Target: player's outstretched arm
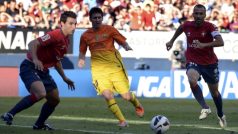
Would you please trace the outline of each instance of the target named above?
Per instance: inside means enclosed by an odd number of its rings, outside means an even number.
[[[121,45],[126,51],[133,50],[126,41],[123,45],[122,43]]]
[[[177,38],[178,36],[182,34],[183,30],[182,31],[182,27],[181,24],[175,32],[173,36],[170,41],[166,43],[166,47],[168,51],[172,48],[174,42]]]
[[[56,65],[55,64],[55,68],[60,75],[64,81],[65,82],[68,84],[68,88],[71,90],[74,90],[75,88],[74,82],[68,78],[67,78],[65,74],[62,66],[61,61],[58,61]]]
[[[85,54],[80,53],[79,55],[78,66],[79,67],[81,68],[85,66]]]

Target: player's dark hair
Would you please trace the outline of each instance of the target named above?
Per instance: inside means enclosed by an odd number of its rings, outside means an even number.
[[[77,16],[74,12],[70,11],[65,11],[65,12],[61,14],[60,21],[60,22],[64,22],[65,23],[66,22],[68,17],[76,19]]]
[[[204,8],[206,11],[206,7],[205,6],[201,4],[198,4],[194,6],[194,10],[196,8]]]
[[[89,14],[90,18],[91,18],[93,14],[98,13],[100,13],[103,17],[103,11],[98,7],[94,7],[90,9],[92,10],[89,11]]]

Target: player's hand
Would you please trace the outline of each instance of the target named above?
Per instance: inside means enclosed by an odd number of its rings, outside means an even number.
[[[173,44],[170,40],[169,42],[166,43],[166,48],[168,52],[171,48],[172,48]]]
[[[80,68],[84,67],[85,63],[85,60],[79,59],[78,63],[78,67],[80,67]]]
[[[126,45],[122,47],[127,51],[132,50],[133,50],[129,45]]]
[[[68,89],[73,90],[75,90],[75,86],[73,81],[66,77],[67,78],[62,79],[68,84]]]
[[[43,71],[44,67],[41,61],[37,59],[34,59],[33,62],[35,66],[35,69],[42,71]]]
[[[193,43],[194,46],[192,47],[196,48],[200,48],[200,49],[205,47],[205,44],[200,42],[199,40],[195,40]]]

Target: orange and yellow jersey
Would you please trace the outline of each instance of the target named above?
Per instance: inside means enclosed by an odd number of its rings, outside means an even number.
[[[92,74],[95,75],[102,75],[106,73],[112,73],[117,72],[123,69],[124,68],[123,66],[122,59],[120,54],[116,49],[114,45],[114,41],[115,41],[119,44],[125,44],[126,40],[124,36],[120,34],[118,30],[111,26],[107,25],[103,25],[98,29],[96,30],[91,28],[84,32],[81,37],[80,42],[80,53],[84,54],[85,56],[88,47],[91,53],[91,64]]]

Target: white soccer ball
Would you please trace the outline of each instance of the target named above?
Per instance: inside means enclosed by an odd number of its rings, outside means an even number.
[[[151,129],[153,130],[155,134],[164,134],[167,130],[168,132],[169,126],[170,128],[170,123],[167,117],[166,117],[162,115],[157,115],[153,117],[150,124]]]

